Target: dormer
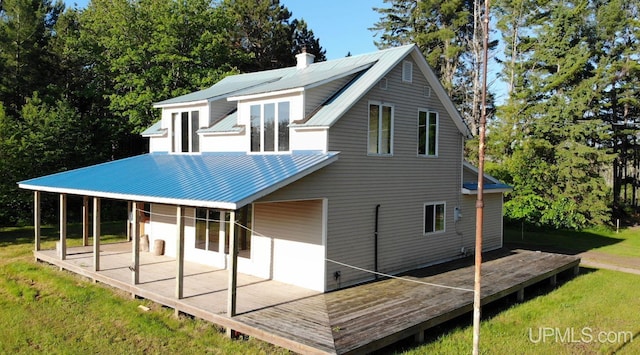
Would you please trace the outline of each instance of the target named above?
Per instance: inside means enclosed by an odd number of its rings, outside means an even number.
[[[368,92],[379,87],[381,80],[385,80],[387,91],[391,90],[386,76],[396,67],[402,68],[402,90],[409,88],[413,85],[413,76],[419,73],[425,74],[430,88],[436,88],[436,96],[447,97],[416,47],[410,45],[358,56],[347,57],[325,62],[314,63],[314,56],[304,51],[296,56],[297,64],[293,67],[229,76],[209,88],[157,103],[154,107],[162,109],[162,120],[144,132],[144,136],[150,137],[150,152],[167,152],[175,154],[195,154],[205,152],[240,152],[250,154],[286,154],[302,150],[328,151],[329,129]],[[454,107],[450,105],[445,107],[464,135],[468,130]]]

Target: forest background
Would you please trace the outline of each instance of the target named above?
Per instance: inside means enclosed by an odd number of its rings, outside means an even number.
[[[16,181],[144,153],[148,147],[139,133],[160,118],[152,103],[210,86],[227,75],[295,65],[295,56],[304,46],[318,61],[327,59],[318,39],[304,21],[295,18],[279,0],[91,0],[84,9],[66,8],[63,2],[46,0],[0,0],[0,226],[30,224],[32,216],[32,194],[18,189]],[[504,197],[507,222],[575,229],[610,223],[616,219],[631,221],[637,212],[640,189],[640,13],[640,0],[495,0],[491,6],[491,61],[501,69],[498,78],[506,83],[504,97],[496,104],[494,91],[489,93],[489,117],[486,171],[515,188]],[[472,131],[477,133],[480,115],[483,1],[461,0],[384,0],[384,6],[376,9],[380,19],[369,28],[379,35],[378,48],[417,43]],[[44,220],[54,221],[58,210],[53,198],[42,202]],[[467,160],[477,161],[477,141],[467,142]]]

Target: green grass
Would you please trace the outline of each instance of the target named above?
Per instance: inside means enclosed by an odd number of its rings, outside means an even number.
[[[186,317],[176,318],[173,311],[144,300],[132,300],[129,295],[33,260],[33,229],[27,228],[0,228],[0,353],[46,353],[61,354],[110,353],[128,354],[157,353],[269,354],[288,353],[284,350],[256,340],[230,341],[211,323]],[[481,336],[481,352],[488,354],[514,353],[525,354],[619,353],[624,354],[640,354],[640,297],[638,290],[640,276],[604,270],[583,270],[581,275],[561,284],[555,289],[527,289],[527,302],[512,305],[505,300],[484,308]],[[570,248],[576,250],[597,250],[618,255],[638,256],[638,231],[626,230],[620,233],[602,231],[543,233],[527,233],[524,241],[537,245]],[[449,354],[470,353],[472,341],[471,314],[429,332],[429,343],[409,349],[406,354]],[[625,343],[548,341],[534,345],[529,338],[530,328],[535,341],[538,337],[538,329],[574,330],[577,341],[586,328],[591,336],[602,332],[632,332],[634,340]],[[102,242],[123,240],[123,223],[103,223],[103,233]],[[58,236],[55,227],[43,227],[43,247],[52,249]],[[69,245],[80,245],[80,226],[72,225],[69,229]],[[506,238],[520,238],[519,230],[508,230]],[[144,305],[152,309],[147,312],[140,310],[138,305]]]
[[[623,229],[618,232],[606,229],[592,229],[584,231],[529,231],[525,229],[524,232],[519,228],[505,228],[505,242],[520,245],[545,249],[574,252],[595,251],[614,255],[636,257],[640,257],[640,228],[631,228]]]
[[[95,284],[81,277],[45,264],[36,263],[33,259],[33,230],[29,228],[0,228],[0,354],[27,354],[35,353],[60,354],[112,353],[121,354],[166,353],[260,354],[289,353],[284,350],[263,342],[254,340],[244,341],[231,341],[215,326],[205,321],[184,317],[176,318],[173,311],[144,300],[132,300],[129,295],[100,284]],[[124,223],[103,223],[101,227],[105,235],[100,239],[104,242],[114,242],[124,239]],[[43,227],[43,248],[52,248],[57,238],[57,228]],[[69,246],[81,245],[80,226],[69,227]],[[139,304],[151,308],[148,312],[138,309]]]
[[[569,281],[552,291],[511,307],[482,322],[480,343],[481,353],[492,354],[609,354],[640,354],[640,298],[638,291],[640,276],[605,270],[588,271]],[[430,343],[405,352],[407,354],[457,354],[472,353],[472,326],[459,326],[438,336]],[[558,328],[559,337],[551,336],[543,339],[538,333],[546,329],[553,331]],[[600,341],[596,338],[601,332],[612,333],[610,340]],[[573,338],[560,338],[568,332],[574,331]],[[630,332],[626,342],[623,341],[626,334],[618,332]],[[471,315],[466,323],[471,323]]]
[[[489,354],[515,353],[522,354],[640,354],[640,296],[638,292],[640,276],[612,271],[582,269],[581,275],[552,290],[541,289],[539,295],[521,304],[512,304],[507,310],[499,303],[495,311],[484,319],[481,328],[481,352]],[[526,248],[577,253],[587,251],[594,251],[615,256],[640,257],[640,228],[623,229],[619,233],[605,229],[593,229],[585,231],[530,231],[519,229],[505,228],[505,242]],[[458,319],[458,324],[449,325],[428,344],[409,350],[405,354],[449,354],[470,353],[472,344],[472,329],[470,315],[468,321]],[[619,341],[599,341],[598,336],[602,331]],[[541,341],[540,332],[550,332],[548,337]],[[491,313],[491,306],[485,308]]]

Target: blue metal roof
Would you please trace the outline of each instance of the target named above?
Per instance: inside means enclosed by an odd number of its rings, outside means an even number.
[[[513,190],[513,187],[509,185],[501,183],[483,183],[483,190],[486,190],[487,193],[500,193],[509,191]],[[478,186],[478,182],[463,182],[463,193],[468,194],[477,194]]]
[[[32,190],[100,197],[117,199],[225,209],[237,209],[285,186],[337,160],[339,153],[295,152],[291,154],[276,154],[262,155],[239,153],[205,153],[196,155],[159,153],[147,154],[64,172],[19,182],[19,187]]]

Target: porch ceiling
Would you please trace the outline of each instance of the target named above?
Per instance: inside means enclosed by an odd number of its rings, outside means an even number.
[[[279,189],[337,160],[339,153],[295,152],[291,154],[274,154],[264,155],[237,153],[168,154],[164,153],[147,154],[18,182],[19,187],[24,189],[126,200],[225,209],[237,209],[255,200]]]

